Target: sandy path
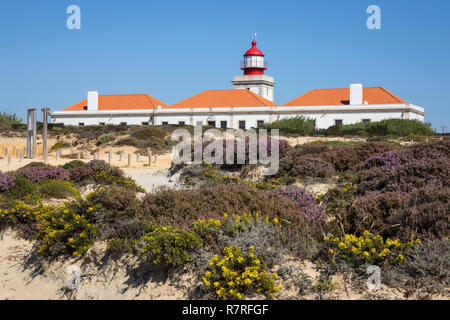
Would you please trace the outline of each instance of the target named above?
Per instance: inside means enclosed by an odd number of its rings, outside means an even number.
[[[177,174],[172,177],[169,176],[169,169],[145,169],[131,168],[127,168],[123,170],[127,176],[135,180],[137,184],[144,188],[148,192],[152,192],[161,187],[168,187],[174,189],[181,187],[178,182],[178,178]]]

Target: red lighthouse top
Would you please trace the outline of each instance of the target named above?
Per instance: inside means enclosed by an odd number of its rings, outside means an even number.
[[[264,54],[256,47],[257,43],[254,39],[252,42],[252,47],[245,53],[244,57],[247,56],[253,56],[251,55],[260,56],[264,56]]]
[[[264,54],[256,47],[257,43],[254,39],[252,42],[252,46],[244,55],[244,61],[241,62],[241,70],[243,70],[245,75],[260,75],[264,74],[264,70],[267,70],[267,62],[264,61]]]

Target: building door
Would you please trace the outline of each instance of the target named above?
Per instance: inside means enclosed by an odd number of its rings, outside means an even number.
[[[226,129],[227,127],[227,121],[221,121],[220,125],[222,129]]]
[[[216,127],[216,122],[214,121],[208,121],[208,126],[215,127]]]
[[[244,130],[246,129],[246,122],[244,121],[239,121],[239,129]]]

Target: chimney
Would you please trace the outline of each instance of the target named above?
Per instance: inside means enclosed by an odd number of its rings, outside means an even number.
[[[350,87],[350,105],[362,105],[363,103],[363,85],[361,84],[351,84]]]
[[[88,97],[87,110],[90,111],[97,111],[98,109],[98,91],[89,91],[88,93]]]

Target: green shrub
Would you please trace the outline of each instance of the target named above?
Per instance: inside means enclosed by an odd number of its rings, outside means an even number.
[[[162,263],[173,265],[182,265],[190,260],[190,251],[197,247],[202,245],[203,241],[196,233],[186,231],[170,226],[155,226],[153,230],[140,239],[144,245],[140,253],[141,256],[145,256],[151,259],[155,264]]]
[[[133,137],[126,137],[117,141],[116,144],[118,146],[132,146],[137,147],[140,145],[140,141],[137,139]]]
[[[113,186],[103,187],[98,189],[94,192],[87,196],[87,200],[94,204],[100,204],[104,208],[111,212],[130,212],[130,214],[136,212],[140,202],[137,197],[136,191],[133,188],[117,186],[111,185]]]
[[[107,143],[114,140],[115,138],[115,134],[113,133],[106,133],[108,134],[103,134],[99,136],[97,144],[99,145]]]
[[[74,188],[70,182],[57,180],[46,180],[48,181],[43,181],[37,184],[39,191],[44,198],[65,199],[73,196],[78,195],[78,190]]]
[[[40,167],[49,166],[43,162],[32,162],[28,164],[19,169],[19,170],[21,169],[33,167]]]
[[[262,125],[261,129],[279,129],[281,133],[299,134],[304,135],[311,134],[315,129],[315,120],[313,119],[307,118],[303,116],[295,116],[297,117],[283,119]]]
[[[5,112],[1,112],[3,113],[0,113],[0,129],[11,129],[16,125],[20,125],[22,122],[22,120],[15,115],[17,114],[10,114]]]
[[[64,141],[57,141],[51,148],[52,152],[54,150],[63,149],[61,148],[66,148],[70,147],[70,144]]]
[[[71,161],[66,163],[62,166],[64,169],[69,170],[73,168],[75,168],[83,166],[85,163],[83,161],[79,160],[73,160]]]
[[[357,135],[366,136],[370,135],[381,136],[391,135],[395,136],[422,135],[428,136],[435,134],[435,132],[428,123],[424,123],[418,120],[400,119],[388,119],[377,122],[360,122],[360,123],[329,127],[328,129],[318,130],[319,133],[327,135]]]
[[[298,232],[308,232],[313,233],[315,226],[309,226],[308,222],[308,218],[301,208],[293,201],[282,196],[274,193],[252,188],[246,185],[222,184],[205,187],[199,189],[181,190],[162,189],[152,194],[147,194],[143,199],[143,212],[145,218],[162,225],[172,225],[185,228],[191,228],[193,222],[199,219],[220,219],[224,213],[260,212],[263,215],[268,215],[271,219],[277,217],[282,221],[286,221],[294,229]]]
[[[39,193],[36,185],[27,179],[23,177],[18,175],[13,175],[15,176],[14,187],[9,190],[5,195],[7,197],[11,199],[18,200],[22,200],[28,203],[35,203],[39,197]]]
[[[156,137],[160,139],[164,139],[166,135],[166,131],[162,129],[155,127],[149,126],[147,127],[142,127],[131,133],[131,137],[135,138],[139,140],[146,140],[152,137]]]

